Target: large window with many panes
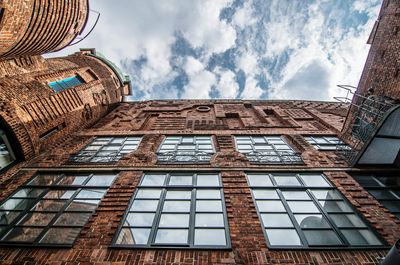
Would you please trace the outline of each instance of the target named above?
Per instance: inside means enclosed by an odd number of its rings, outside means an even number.
[[[333,136],[304,136],[305,140],[318,150],[325,151],[346,150],[347,150],[351,149],[349,145],[348,145],[337,137]]]
[[[126,137],[96,137],[92,142],[82,149],[79,153],[75,154],[70,157],[70,162],[83,163],[110,163],[118,161],[121,157],[136,150],[142,137],[132,136]]]
[[[300,155],[295,152],[280,136],[235,136],[236,147],[238,151],[245,154],[249,161],[253,163],[270,164],[301,164],[303,163]]]
[[[158,161],[162,163],[208,163],[215,152],[211,136],[166,136],[161,145],[158,151]]]
[[[360,174],[352,175],[358,183],[362,186],[383,205],[392,213],[400,219],[400,178],[398,174],[391,174],[364,173]]]
[[[124,247],[168,247],[191,248],[228,248],[230,244],[226,213],[221,180],[219,174],[207,173],[196,174],[182,173],[147,173],[143,176],[115,237],[113,241],[113,246]]]
[[[271,173],[248,173],[247,177],[262,225],[268,245],[273,248],[316,248],[327,247],[331,248],[354,247],[381,247],[383,243],[377,234],[367,224],[335,187],[333,187],[323,174],[315,173]]]
[[[39,174],[27,183],[23,185],[13,194],[7,199],[0,204],[0,244],[29,245],[37,245],[52,246],[56,245],[65,246],[71,246],[77,237],[83,227],[96,209],[102,198],[116,177],[116,175],[98,174]]]

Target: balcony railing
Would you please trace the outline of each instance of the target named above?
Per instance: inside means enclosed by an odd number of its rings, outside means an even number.
[[[169,152],[161,152],[157,153],[159,163],[169,164],[186,163],[191,163],[195,164],[202,163],[209,163],[211,158],[211,156],[215,153],[210,153],[199,151],[171,151]]]
[[[360,152],[367,143],[369,143],[389,110],[395,106],[395,101],[389,97],[370,94],[363,95],[356,92],[356,88],[351,86],[346,86],[340,85],[341,88],[347,91],[346,97],[335,97],[335,99],[343,103],[349,104],[350,109],[347,118],[347,126],[343,128],[342,135],[342,139],[346,140],[350,143],[352,143],[352,148],[345,147],[342,145],[338,145],[336,150],[339,155],[346,159],[349,164],[354,165]]]
[[[298,164],[304,164],[304,163],[300,155],[301,154],[296,153],[292,151],[276,151],[264,152],[260,152],[252,151],[254,152],[246,153],[246,156],[251,163],[254,164],[285,164],[283,165],[291,164],[289,165]]]
[[[122,156],[119,152],[109,152],[105,155],[99,156],[98,152],[85,151],[81,151],[81,152],[74,154],[72,154],[67,162],[71,164],[73,164],[78,163],[76,164],[85,163],[113,163],[119,160]]]

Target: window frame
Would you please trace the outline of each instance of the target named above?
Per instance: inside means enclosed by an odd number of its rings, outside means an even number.
[[[193,250],[228,250],[232,249],[229,226],[221,174],[213,172],[165,172],[158,171],[154,172],[144,172],[141,177],[139,183],[136,187],[134,192],[129,201],[128,206],[120,222],[111,242],[111,248],[122,249],[170,249]],[[188,228],[184,227],[179,228],[177,227],[162,227],[162,229],[177,229],[188,230],[188,244],[167,244],[155,243],[157,232],[159,229],[159,222],[162,214],[162,210],[166,200],[166,192],[171,191],[191,191],[190,203],[189,224]],[[158,200],[157,208],[154,213],[155,213],[147,243],[148,244],[117,244],[118,239],[131,208],[135,200],[139,190],[144,188],[147,189],[161,189],[161,193],[159,199],[142,198],[139,200]],[[221,201],[222,208],[222,212],[200,212],[203,214],[210,214],[222,213],[223,217],[224,227],[196,227],[195,220],[196,211],[195,206],[198,200],[196,197],[196,191],[199,189],[210,189],[219,190],[221,197],[218,201]],[[194,245],[195,228],[206,229],[225,229],[225,235],[226,245],[222,246],[214,245]],[[213,174],[218,175],[220,185],[216,186],[196,186],[197,175],[206,175]],[[163,185],[151,186],[141,186],[142,183],[146,174],[162,175],[166,175]],[[171,175],[175,176],[186,176],[190,174],[192,175],[192,185],[177,185],[167,186]],[[168,199],[175,201],[188,201],[188,199]],[[167,214],[181,214],[184,212],[169,212],[168,210]],[[198,199],[201,200],[217,200],[215,199],[205,198],[207,199]],[[129,226],[129,229],[133,228],[135,226]],[[147,212],[145,211],[135,211],[138,212]],[[136,228],[144,228],[139,226]]]
[[[58,80],[46,83],[55,93],[58,93],[66,90],[70,88],[76,87],[82,85],[86,83],[84,79],[78,74],[73,74],[75,75],[71,76]],[[78,84],[75,84],[71,85],[66,82],[70,82],[72,80],[74,80],[74,82],[78,82]],[[59,88],[57,91],[56,87]],[[66,80],[67,80],[69,81],[65,81]]]
[[[238,134],[232,136],[234,137],[235,151],[236,151],[246,156],[246,157],[249,161],[251,164],[260,165],[285,165],[283,166],[292,165],[304,165],[304,162],[302,158],[300,153],[295,151],[290,144],[286,142],[286,141],[282,136],[284,135],[278,135],[276,134],[272,135],[268,135],[264,134],[258,135],[250,134],[252,135],[236,135]],[[271,146],[273,151],[277,154],[275,156],[271,156],[272,157],[276,157],[280,160],[276,162],[272,161],[270,162],[252,161],[249,159],[247,154],[257,153],[254,148],[254,142],[253,137],[262,137],[267,141],[266,146]],[[286,156],[297,157],[299,161],[283,161],[282,157],[286,155],[279,154],[282,152],[277,149],[276,150],[275,144],[269,144],[267,139],[265,139],[269,137],[277,137],[285,143],[290,149],[293,153]],[[249,137],[252,142],[251,144],[253,152],[247,153],[245,153],[239,150],[237,141],[237,137]],[[264,155],[266,156],[270,156],[271,155]],[[258,160],[258,156],[256,155],[256,156]],[[261,152],[261,156],[263,156],[262,154]]]
[[[69,163],[86,164],[112,164],[116,163],[123,157],[133,152],[137,151],[143,139],[143,136],[136,135],[132,135],[122,136],[117,135],[115,136],[97,136],[88,143],[83,147],[76,153],[70,155],[68,161]],[[104,156],[104,158],[108,158],[108,161],[90,161],[94,158],[98,158],[103,156],[97,156],[98,153],[104,151],[110,151],[108,150],[103,150],[103,148],[112,146],[119,146],[119,149],[110,153],[117,153],[114,155]],[[139,138],[139,142],[137,144],[136,148],[128,153],[121,153],[126,142],[129,137]],[[96,140],[102,138],[113,138],[109,140],[108,139],[108,143],[104,145],[98,145],[101,147],[97,150],[84,150],[91,146]],[[118,138],[124,138],[123,143],[119,144],[112,143],[113,140]],[[85,152],[91,155],[85,155],[84,156]],[[85,158],[85,160],[80,160],[80,158]],[[121,158],[116,159],[119,155]]]
[[[387,172],[389,173],[375,172],[363,172],[351,173],[350,171],[349,175],[351,175],[354,180],[366,191],[377,201],[386,209],[392,214],[396,216],[400,221],[400,211],[391,211],[388,207],[383,203],[387,201],[392,201],[400,203],[400,184],[398,186],[394,185],[387,185],[380,181],[378,177],[399,178],[395,173]],[[382,198],[378,198],[369,191],[385,191],[388,193],[390,192],[394,196],[398,198],[396,199]],[[364,185],[360,183],[357,177],[365,177],[370,176],[378,184],[374,185]],[[399,195],[395,194],[390,191],[398,191]]]
[[[178,135],[173,134],[175,135],[164,135],[162,141],[157,149],[156,153],[157,157],[157,164],[210,164],[211,159],[214,154],[216,154],[216,148],[213,135]],[[202,152],[208,154],[206,155],[210,157],[210,159],[206,161],[196,160],[197,155],[198,153],[196,152],[201,152],[197,149],[199,144],[190,144],[196,148],[191,152],[194,152],[194,155],[186,156],[189,157],[193,157],[196,159],[189,161],[180,161],[175,159],[177,158],[174,158],[170,161],[164,160],[166,161],[161,161],[159,158],[160,156],[165,155],[167,156],[167,154],[172,153],[173,158],[174,157],[179,156],[185,156],[183,155],[179,155],[176,153],[180,150],[178,150],[178,146],[182,144],[182,141],[184,137],[193,137],[195,142],[197,139],[197,137],[209,137],[210,139],[211,145],[213,149],[211,153]],[[168,141],[168,137],[180,137],[179,143],[175,145],[175,147],[173,151],[167,152],[162,152],[161,149],[167,139]]]
[[[10,210],[2,210],[2,212],[15,212],[19,214],[8,224],[0,226],[6,229],[0,232],[0,246],[23,247],[39,247],[72,248],[83,229],[93,216],[107,192],[116,180],[119,174],[114,172],[107,173],[94,171],[88,172],[55,172],[38,172],[22,185],[20,186],[4,199],[0,203],[1,206],[10,199],[28,199],[32,200],[30,206],[20,210],[16,209]],[[46,235],[52,228],[71,229],[79,229],[79,231],[74,239],[71,243],[39,243],[44,239]],[[41,231],[33,242],[25,241],[18,242],[16,241],[6,241],[2,240],[14,229],[19,227],[23,227],[41,229]],[[61,215],[67,213],[80,214],[85,214],[90,215],[82,225],[60,225],[56,223]],[[25,225],[21,224],[29,213],[50,214],[55,214],[46,225],[39,225],[35,224],[29,225]],[[92,210],[66,210],[74,200],[99,201]],[[46,210],[38,211],[33,208],[42,200],[57,201],[64,201],[62,207],[57,210]],[[95,175],[114,175],[114,179],[108,186],[102,185],[87,185]],[[44,175],[57,176],[55,182],[49,185],[28,184],[40,175]],[[80,184],[70,185],[57,185],[63,178],[72,176],[78,177],[83,175],[87,179]],[[81,198],[77,197],[81,191],[87,190],[91,191],[96,189],[101,190],[105,190],[101,198]],[[44,197],[51,191],[72,191],[72,195],[68,198],[48,198]],[[38,189],[39,193],[35,197],[29,196],[19,196],[13,197],[19,192],[25,189]]]
[[[319,151],[332,151],[347,150],[351,150],[351,146],[345,142],[336,135],[303,135],[304,140],[315,149]],[[317,138],[322,138],[326,141],[329,142],[324,144],[317,143],[316,137]],[[339,141],[336,143],[330,143],[333,141],[325,138],[336,138],[338,139],[334,141]],[[326,146],[331,147],[335,147],[334,149],[326,148]],[[310,142],[309,138],[311,138],[314,143]]]
[[[261,226],[268,249],[281,250],[344,250],[377,249],[386,249],[390,248],[387,242],[376,230],[369,222],[347,199],[329,180],[324,173],[320,172],[253,172],[249,171],[245,173],[252,198]],[[278,198],[266,199],[257,199],[267,201],[278,201],[282,203],[284,210],[277,212],[267,212],[274,214],[287,214],[294,227],[274,226],[269,229],[294,229],[298,236],[302,245],[272,245],[269,240],[261,214],[266,211],[260,211],[257,201],[252,190],[268,190],[277,192]],[[331,216],[333,214],[342,215],[351,214],[355,215],[363,221],[365,225],[364,230],[370,231],[382,244],[381,246],[377,245],[351,245],[339,229],[360,231],[360,227],[338,227],[334,222]],[[333,231],[338,238],[343,244],[341,245],[313,245],[309,246],[305,235],[302,231]],[[325,228],[301,228],[294,215],[321,215],[330,226]],[[319,211],[318,213],[304,212],[293,213],[287,201],[307,201],[312,202]],[[328,213],[320,204],[320,200],[325,201],[344,201],[351,210],[351,211],[339,213],[339,212]],[[301,179],[300,175],[308,175],[320,174],[330,186],[307,186],[305,182]],[[285,185],[279,186],[272,176],[277,175],[284,175],[286,174],[295,175],[300,182],[301,186]],[[273,186],[251,186],[248,175],[268,175]],[[340,195],[341,199],[319,199],[312,193],[312,190],[334,190]],[[304,191],[311,199],[286,199],[282,193],[286,191]]]

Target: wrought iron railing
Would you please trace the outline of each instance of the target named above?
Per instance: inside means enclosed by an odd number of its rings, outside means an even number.
[[[262,152],[252,151],[254,152],[246,153],[247,160],[248,159],[251,163],[256,164],[304,164],[304,163],[300,155],[301,154],[296,153],[292,151],[278,151]]]
[[[340,97],[335,97],[336,100],[343,103],[349,104],[349,113],[347,118],[347,122],[342,132],[342,139],[352,144],[351,149],[342,145],[338,145],[336,149],[337,154],[338,154],[344,158],[352,165],[356,162],[359,152],[363,149],[364,145],[368,143],[374,135],[378,127],[388,111],[395,105],[395,101],[389,97],[376,95],[369,93],[365,95],[357,93],[355,87],[344,85],[339,85],[339,87],[347,91],[346,96]]]
[[[87,151],[81,151],[81,152],[74,154],[71,155],[68,161],[68,163],[113,163],[117,161],[121,158],[121,154],[118,152],[108,152],[107,155],[99,155],[98,152],[94,151],[95,152]]]
[[[215,153],[211,153],[200,151],[172,151],[168,152],[161,152],[157,153],[159,163],[209,163],[211,158],[211,156]]]

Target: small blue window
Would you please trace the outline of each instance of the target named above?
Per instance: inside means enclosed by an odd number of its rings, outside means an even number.
[[[56,92],[58,92],[66,89],[72,87],[79,85],[84,83],[83,79],[78,76],[74,76],[72,77],[66,78],[62,80],[51,82],[48,85]]]

